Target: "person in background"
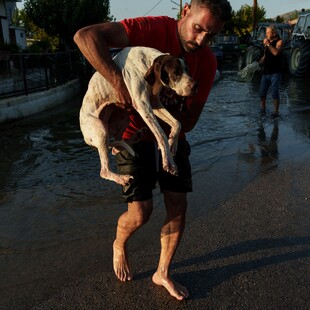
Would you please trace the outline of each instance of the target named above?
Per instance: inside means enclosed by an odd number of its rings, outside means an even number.
[[[187,288],[173,280],[170,275],[170,268],[173,257],[181,239],[185,226],[185,221],[187,206],[187,192],[192,192],[192,179],[189,159],[190,147],[186,139],[185,133],[193,129],[205,104],[212,86],[217,67],[216,58],[207,44],[212,37],[219,33],[225,22],[231,18],[231,6],[227,0],[192,0],[190,4],[185,4],[179,21],[166,16],[150,17],[141,17],[93,25],[81,29],[75,34],[74,39],[79,48],[91,65],[110,82],[118,94],[118,102],[114,103],[124,108],[130,108],[132,102],[121,73],[114,63],[109,52],[109,48],[123,48],[129,46],[143,46],[155,48],[161,51],[184,59],[189,68],[189,74],[200,84],[196,95],[188,98],[182,98],[172,91],[163,89],[161,95],[161,101],[170,112],[181,122],[182,128],[179,138],[178,148],[175,160],[178,170],[178,176],[174,176],[161,170],[159,154],[155,155],[158,151],[151,134],[144,135],[141,141],[133,145],[136,156],[132,157],[126,150],[117,154],[117,165],[120,173],[133,175],[134,180],[123,188],[123,196],[128,205],[127,211],[120,216],[117,227],[115,240],[113,246],[113,266],[117,278],[122,281],[130,281],[133,275],[129,262],[127,243],[134,232],[147,222],[152,212],[153,206],[152,193],[157,181],[163,194],[166,211],[166,218],[160,234],[161,250],[158,266],[151,279],[157,286],[163,286],[175,299],[182,300],[189,296]],[[123,139],[129,139],[136,130],[146,127],[139,115],[132,109],[130,113],[130,122],[123,135]]]
[[[275,25],[271,25],[266,28],[266,36],[263,41],[265,47],[264,54],[259,63],[263,65],[263,72],[259,90],[260,102],[260,113],[265,116],[266,112],[266,98],[269,87],[271,87],[271,95],[273,100],[274,110],[270,117],[275,118],[279,116],[279,109],[280,101],[279,90],[279,86],[281,79],[282,68],[283,62],[283,48],[284,44],[282,39],[281,39],[277,28]]]

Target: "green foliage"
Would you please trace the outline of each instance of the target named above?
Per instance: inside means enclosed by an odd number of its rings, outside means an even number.
[[[34,24],[34,22],[29,18],[24,9],[20,10],[16,9],[14,16],[14,24],[20,26],[24,27],[28,41],[29,45],[24,52],[41,52],[48,51],[53,52],[57,50],[59,45],[59,38],[56,36],[50,36],[41,28]]]
[[[280,23],[284,22],[284,18],[278,15],[275,20],[276,23]]]
[[[42,40],[33,40],[33,41],[24,51],[24,52],[33,53],[53,52],[54,52],[57,50],[57,46],[59,45],[53,45],[49,39],[43,39],[45,40],[40,39]]]
[[[59,37],[61,42],[67,45],[73,45],[73,41],[72,39],[75,32],[80,28],[87,25],[107,21],[111,19],[110,15],[109,0],[26,0],[24,4],[25,12],[34,25],[44,30],[48,36]]]
[[[241,41],[242,42],[246,41],[246,38],[248,38],[252,30],[252,24],[253,20],[252,11],[252,6],[246,5],[242,5],[240,9],[236,12],[233,12],[233,15],[230,27],[232,27],[234,33],[235,33],[240,37]],[[259,22],[264,21],[266,12],[263,6],[257,6],[256,20]]]
[[[21,11],[24,11],[22,10],[20,11],[17,7],[14,11],[14,13],[12,17],[12,24],[15,26],[23,26],[23,23],[21,19]]]

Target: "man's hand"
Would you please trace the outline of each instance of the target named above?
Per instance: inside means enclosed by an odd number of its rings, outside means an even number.
[[[107,79],[118,95],[118,102],[114,102],[119,107],[127,110],[132,108],[132,100],[123,79],[122,73],[120,71],[116,66],[112,59],[109,51],[109,47],[116,47],[123,48],[129,45],[129,40],[125,28],[121,23],[115,22],[111,22],[107,23],[100,23],[93,25],[87,26],[77,31],[73,39],[85,57],[89,62],[101,75]]]
[[[116,86],[115,87],[116,94],[118,94],[118,101],[114,103],[119,107],[128,111],[131,111],[132,109],[132,100],[128,90],[125,84],[123,79],[120,79],[120,80]]]
[[[270,41],[266,38],[264,38],[263,43],[263,44],[268,46],[270,43]]]

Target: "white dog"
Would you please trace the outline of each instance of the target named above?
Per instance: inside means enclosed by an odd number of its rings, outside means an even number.
[[[125,48],[114,57],[114,61],[122,72],[124,80],[132,99],[133,108],[138,112],[155,137],[162,156],[162,164],[164,170],[176,175],[177,169],[172,156],[176,151],[178,138],[181,127],[180,123],[163,107],[159,100],[159,93],[163,86],[171,88],[180,96],[191,96],[197,91],[197,85],[188,74],[183,60],[160,52],[152,48],[140,47]],[[91,79],[80,110],[80,125],[85,141],[89,145],[98,149],[101,165],[100,176],[124,186],[130,182],[132,175],[121,175],[111,172],[108,157],[108,147],[121,145],[134,154],[132,148],[124,141],[119,141],[128,124],[128,115],[126,111],[113,104],[117,99],[115,91],[103,76],[96,72]],[[155,115],[171,126],[169,141],[159,124]],[[113,137],[116,141],[112,143],[108,140]]]

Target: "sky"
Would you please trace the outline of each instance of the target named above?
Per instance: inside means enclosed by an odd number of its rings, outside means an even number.
[[[176,18],[177,16],[180,0],[126,0],[128,1],[120,0],[110,0],[110,13],[115,17],[117,21],[125,18],[142,16],[153,15],[153,16],[160,15],[165,15]],[[266,17],[271,18],[281,14],[296,10],[300,10],[303,8],[310,8],[310,0],[258,0],[258,5],[264,7],[266,11]],[[245,4],[252,5],[254,0],[231,0],[230,2],[233,10],[237,11]],[[20,9],[24,1],[16,4]],[[182,0],[183,5],[191,0]]]
[[[141,0],[110,0],[110,6],[111,14],[118,20],[128,17],[133,17],[149,15],[167,15],[171,17],[175,17],[177,16],[180,0],[147,0],[149,1]],[[266,17],[271,18],[281,14],[296,10],[299,10],[303,8],[310,8],[310,0],[258,0],[258,5],[264,7],[266,11]],[[233,10],[237,11],[245,4],[252,5],[254,0],[231,0],[230,2]],[[191,0],[182,0],[183,5]]]

